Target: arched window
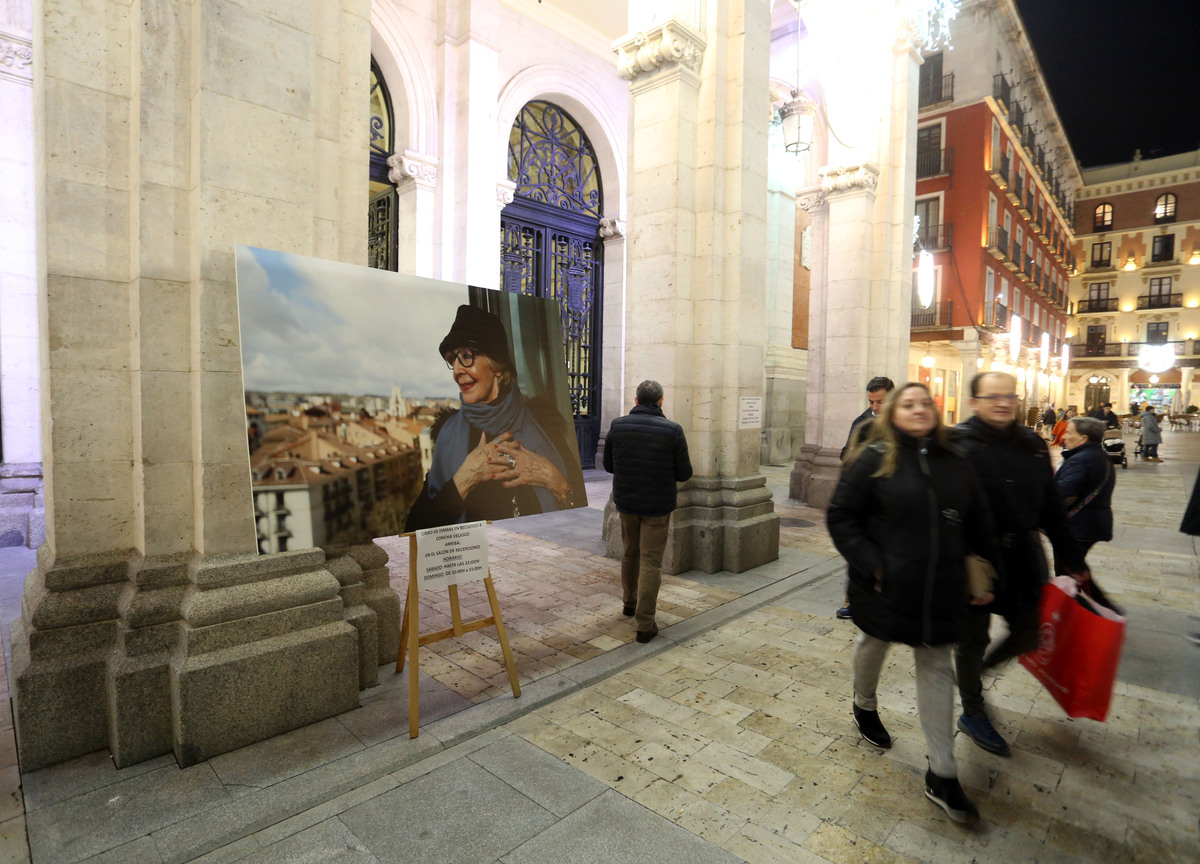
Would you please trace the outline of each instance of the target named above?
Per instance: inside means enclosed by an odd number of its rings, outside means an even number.
[[[600,425],[601,343],[600,334],[603,246],[598,234],[603,189],[594,151],[580,125],[558,106],[542,100],[526,103],[511,128],[508,151],[508,179],[516,184],[513,202],[505,207],[501,216],[501,283],[505,291],[559,300],[570,395],[582,464],[589,467],[594,464]]]
[[[397,255],[396,190],[388,178],[389,168],[386,160],[394,151],[392,106],[386,84],[376,62],[371,58],[369,143],[370,161],[370,197],[368,221],[368,265],[378,269],[397,270]]]
[[[1176,219],[1176,196],[1171,193],[1165,193],[1157,198],[1154,213],[1154,224],[1173,223]]]
[[[1094,231],[1106,231],[1112,227],[1113,219],[1113,206],[1109,203],[1102,203],[1095,208],[1094,215]]]

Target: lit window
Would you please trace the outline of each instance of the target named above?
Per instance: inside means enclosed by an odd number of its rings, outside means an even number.
[[[1154,215],[1155,224],[1174,222],[1176,217],[1176,196],[1171,193],[1165,193],[1156,200]]]
[[[1108,203],[1104,203],[1097,206],[1094,213],[1094,230],[1099,231],[1108,229],[1112,227],[1113,217],[1113,206]]]

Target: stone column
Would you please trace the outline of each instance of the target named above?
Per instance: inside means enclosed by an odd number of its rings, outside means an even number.
[[[435,224],[437,160],[407,150],[402,154],[394,154],[388,158],[389,180],[397,187],[397,208],[398,240],[397,259],[399,272],[430,278],[434,275]]]
[[[0,137],[0,371],[0,546],[39,546],[45,531],[40,435],[39,358],[35,187],[33,51],[29,2],[0,5],[0,117],[4,117],[4,130]]]
[[[1182,406],[1184,410],[1191,404],[1191,389],[1195,371],[1195,367],[1181,367],[1181,394]]]
[[[822,445],[826,423],[825,395],[820,386],[825,379],[826,357],[826,292],[823,288],[827,280],[828,224],[829,209],[824,192],[818,187],[810,187],[797,192],[797,206],[809,215],[812,232],[808,330],[806,415],[804,431],[805,440],[792,471],[789,482],[789,498],[808,501],[810,481],[819,474],[817,484],[828,483],[831,477],[835,480],[840,466],[839,455],[841,444],[834,450]]]
[[[45,235],[38,276],[42,302],[43,449],[47,492],[47,539],[26,582],[22,619],[12,627],[14,704],[22,767],[28,771],[108,746],[118,767],[171,751],[185,765],[355,707],[362,659],[380,648],[346,619],[342,585],[352,567],[327,568],[321,550],[256,555],[246,442],[234,255],[238,243],[361,263],[366,259],[367,151],[360,120],[367,114],[370,0],[272,6],[269,11],[212,0],[83,6],[67,0],[44,0],[47,22],[70,13],[71,28],[44,27],[33,49],[39,65],[35,95],[44,122],[37,143]]]
[[[1130,404],[1130,380],[1132,369],[1125,368],[1120,370],[1119,383],[1120,391],[1118,395],[1118,402],[1114,403],[1118,408],[1119,413],[1129,413],[1134,408]],[[1086,387],[1087,379],[1086,374],[1081,380],[1081,387]],[[1111,388],[1110,390],[1110,400],[1111,398]],[[1082,398],[1080,399],[1082,408]]]
[[[793,327],[793,300],[797,254],[796,231],[796,202],[794,192],[784,188],[777,177],[768,192],[767,249],[767,334],[763,431],[760,460],[768,464],[789,464],[795,459],[803,442],[807,353],[792,347]],[[782,150],[782,141],[774,143]]]
[[[625,221],[615,216],[600,219],[599,234],[604,246],[602,345],[601,365],[605,372],[601,395],[601,435],[598,445],[595,467],[601,467],[606,436],[609,425],[614,418],[627,412],[630,389],[624,377],[624,326],[626,310],[625,285],[627,241]]]
[[[487,288],[499,288],[500,270],[497,251],[499,246],[499,210],[491,205],[496,184],[495,109],[499,85],[499,46],[494,41],[499,30],[500,0],[448,0],[438,5],[438,49],[442,102],[439,111],[442,134],[444,180],[441,190],[441,203],[444,216],[443,238],[457,238],[457,242],[443,242],[444,254],[458,256],[442,267],[441,278]]]
[[[730,570],[737,573],[778,557],[779,522],[759,468],[760,428],[739,428],[739,406],[743,397],[762,398],[766,319],[765,282],[767,121],[770,115],[768,69],[770,23],[768,5],[745,0],[709,4],[706,20],[670,20],[618,43],[620,72],[631,82],[630,218],[636,226],[630,237],[627,280],[632,301],[626,312],[626,388],[647,377],[661,381],[666,391],[665,412],[684,426],[696,476],[682,489],[664,563],[665,572]]]

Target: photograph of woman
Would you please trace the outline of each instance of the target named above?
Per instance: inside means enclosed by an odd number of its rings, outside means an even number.
[[[928,764],[924,794],[957,822],[972,822],[979,814],[959,784],[953,750],[956,683],[951,652],[967,602],[984,605],[993,599],[989,592],[968,598],[965,558],[970,552],[994,561],[991,521],[981,487],[967,461],[949,446],[930,392],[923,384],[909,383],[891,392],[865,438],[848,453],[827,516],[827,526],[836,547],[849,563],[849,599],[858,633],[853,661],[853,718],[865,741],[885,749],[892,743],[878,713],[876,691],[888,649],[896,642],[913,646],[916,675],[917,711],[926,740]]]
[[[432,464],[422,489],[408,515],[405,527],[408,531],[448,524],[528,515],[575,507],[583,500],[582,476],[573,444],[573,432],[554,410],[536,410],[520,389],[508,336],[499,317],[473,305],[460,305],[451,328],[438,347],[461,399],[459,408],[441,416],[432,429],[434,442]]]

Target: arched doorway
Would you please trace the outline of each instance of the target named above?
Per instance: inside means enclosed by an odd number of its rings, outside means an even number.
[[[595,152],[580,126],[564,110],[546,101],[531,101],[523,107],[511,129],[508,148],[508,179],[516,185],[513,201],[501,213],[501,284],[505,291],[559,300],[570,395],[582,465],[593,466],[600,429],[602,272],[603,247],[598,235],[602,190]]]
[[[373,57],[371,63],[370,88],[370,191],[368,222],[368,266],[378,269],[397,271],[397,202],[396,189],[389,179],[389,168],[387,160],[394,150],[393,120],[391,100],[383,77]]]

